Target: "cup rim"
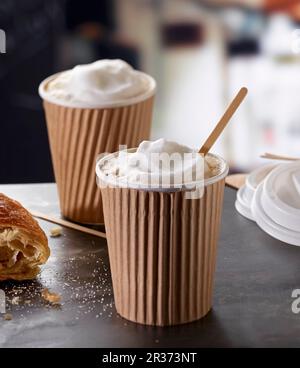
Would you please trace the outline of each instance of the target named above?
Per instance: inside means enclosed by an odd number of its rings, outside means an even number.
[[[47,93],[45,89],[49,82],[53,80],[66,71],[61,71],[50,76],[43,80],[40,84],[38,90],[40,97],[44,100],[53,104],[59,105],[65,107],[85,109],[98,109],[109,108],[124,107],[136,104],[147,100],[155,95],[157,88],[157,84],[155,79],[151,76],[145,73],[140,71],[135,71],[139,74],[147,78],[150,82],[150,86],[149,90],[142,94],[125,100],[118,100],[118,101],[93,104],[75,103],[63,101],[61,99],[51,96]]]
[[[191,191],[202,186],[208,186],[220,181],[225,178],[228,174],[229,170],[229,166],[225,159],[218,155],[210,153],[207,154],[212,157],[217,159],[221,164],[222,169],[219,174],[210,178],[200,180],[187,183],[176,184],[170,187],[166,188],[161,187],[157,186],[144,186],[137,184],[133,184],[123,185],[114,180],[109,180],[106,175],[104,175],[100,167],[104,160],[110,159],[116,156],[121,152],[127,151],[128,152],[135,152],[138,148],[133,148],[120,151],[118,151],[104,156],[97,160],[96,165],[96,169],[97,183],[99,187],[101,181],[109,185],[109,187],[118,188],[125,188],[130,189],[141,190],[151,192],[153,191],[158,192],[163,192],[186,191]]]

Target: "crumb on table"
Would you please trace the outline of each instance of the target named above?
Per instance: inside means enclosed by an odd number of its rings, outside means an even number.
[[[48,289],[43,289],[41,294],[44,300],[45,300],[53,304],[59,304],[61,300],[61,296],[60,295],[55,293],[51,293]]]
[[[18,296],[16,296],[12,298],[11,303],[13,305],[19,305],[20,301],[20,297]]]
[[[4,314],[3,317],[4,320],[7,321],[11,321],[13,318],[14,317],[10,314]]]
[[[50,229],[50,236],[53,237],[58,237],[62,235],[62,227],[58,226],[56,226]]]

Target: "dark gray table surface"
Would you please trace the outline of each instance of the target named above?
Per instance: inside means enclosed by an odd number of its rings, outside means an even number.
[[[12,282],[1,282],[0,288],[5,290],[7,297],[7,311],[13,315],[12,321],[5,321],[0,318],[0,347],[132,347],[176,347],[180,348],[205,347],[300,347],[300,314],[294,314],[291,307],[293,300],[291,296],[293,289],[300,289],[300,249],[280,242],[273,239],[263,232],[253,223],[240,216],[234,209],[236,191],[226,188],[222,229],[219,245],[213,310],[202,320],[185,325],[165,328],[157,328],[138,325],[127,321],[117,315],[114,306],[106,241],[71,230],[64,229],[62,237],[56,239],[50,238],[52,255],[36,281],[18,283]],[[21,201],[26,207],[54,214],[58,214],[58,205],[56,188],[52,183],[43,185],[22,185],[0,186],[1,191]],[[62,306],[49,306],[40,296],[40,291],[46,287],[62,296]],[[53,225],[40,220],[41,225],[47,234]],[[12,304],[14,296],[19,296],[19,304]]]

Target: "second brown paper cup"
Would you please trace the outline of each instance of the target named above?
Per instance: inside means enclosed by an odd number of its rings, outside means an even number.
[[[145,100],[131,105],[111,108],[80,108],[68,107],[44,100],[44,106],[52,158],[62,214],[67,218],[76,222],[91,224],[99,224],[104,222],[100,189],[96,185],[94,170],[96,160],[100,153],[119,151],[119,145],[126,145],[130,148],[138,145],[141,141],[149,139],[150,135],[154,98],[153,94]]]

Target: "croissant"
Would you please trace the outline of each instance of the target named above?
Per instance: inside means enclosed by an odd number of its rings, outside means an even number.
[[[27,280],[35,278],[39,272],[39,265],[44,264],[50,256],[47,237],[36,221],[26,209],[21,204],[16,201],[11,199],[0,193],[0,281],[11,279],[14,280]]]

